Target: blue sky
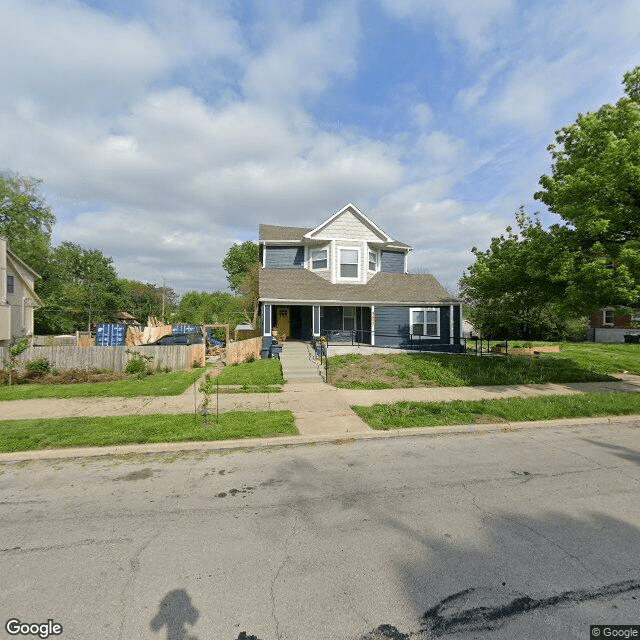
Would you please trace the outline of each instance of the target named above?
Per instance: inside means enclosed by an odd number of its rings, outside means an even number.
[[[351,201],[389,234],[413,246],[409,268],[431,273],[451,289],[472,259],[471,246],[484,247],[510,223],[521,204],[531,213],[542,207],[532,199],[540,176],[551,169],[547,148],[557,128],[573,122],[576,115],[620,98],[622,74],[640,63],[640,4],[635,0],[520,1],[516,0],[345,0],[340,2],[173,0],[0,0],[0,54],[6,63],[0,69],[0,168],[43,179],[43,191],[58,219],[54,241],[70,240],[112,256],[120,276],[158,283],[164,278],[176,291],[222,289],[227,284],[221,262],[231,243],[256,238],[259,223],[315,226]]]

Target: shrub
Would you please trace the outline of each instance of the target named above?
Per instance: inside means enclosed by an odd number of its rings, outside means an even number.
[[[148,364],[153,358],[153,356],[146,356],[138,352],[127,349],[125,352],[131,356],[125,367],[124,372],[127,374],[135,375],[142,378],[148,375]]]
[[[45,374],[51,372],[51,364],[45,357],[32,360],[26,363],[26,368],[28,372],[33,373]]]

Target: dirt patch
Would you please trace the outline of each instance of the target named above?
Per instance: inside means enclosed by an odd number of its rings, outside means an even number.
[[[345,363],[331,369],[329,373],[330,383],[335,384],[350,382],[361,383],[382,382],[387,383],[395,388],[411,388],[421,386],[426,386],[426,382],[421,382],[417,374],[398,367],[383,354],[367,356],[361,360]]]

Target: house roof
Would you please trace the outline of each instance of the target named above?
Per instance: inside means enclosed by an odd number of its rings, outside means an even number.
[[[443,303],[458,302],[457,298],[450,295],[437,281],[434,276],[427,274],[407,274],[377,273],[365,284],[333,284],[316,274],[306,269],[261,269],[259,277],[259,300],[273,302],[277,301],[307,303],[317,302],[334,303],[397,304],[425,305]]]
[[[314,229],[310,228],[290,227],[271,225],[260,224],[259,227],[259,242],[270,241],[274,242],[283,241],[302,242],[304,235]]]

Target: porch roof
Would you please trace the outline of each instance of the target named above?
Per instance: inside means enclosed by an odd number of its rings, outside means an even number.
[[[333,284],[316,274],[306,269],[261,269],[259,275],[259,299],[264,302],[316,303],[347,303],[407,305],[423,305],[457,303],[458,299],[450,295],[438,282],[432,274],[408,274],[378,273],[365,284]]]

